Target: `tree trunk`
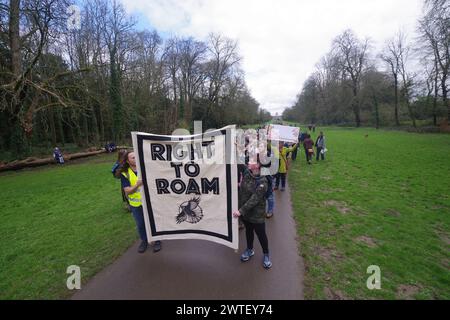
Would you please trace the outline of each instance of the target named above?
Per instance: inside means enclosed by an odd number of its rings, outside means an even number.
[[[79,120],[75,121],[73,121],[73,128],[72,126],[73,138],[74,142],[77,146],[82,147],[83,145],[81,137],[80,129],[79,124]]]
[[[56,113],[57,121],[56,123],[58,128],[59,142],[60,142],[63,147],[65,143],[64,128],[62,120],[63,115],[61,110],[58,110]]]
[[[104,118],[102,112],[102,107],[100,104],[98,107],[98,119],[99,127],[100,133],[99,131],[100,136],[99,138],[101,142],[105,141],[105,133],[104,122]]]
[[[77,141],[74,127],[71,125],[68,126],[69,138],[70,138],[72,143],[77,144]]]
[[[373,98],[375,110],[376,129],[379,129],[380,124],[379,115],[379,108],[377,99],[375,95],[374,94]]]
[[[395,99],[395,120],[396,126],[400,126],[398,110],[398,79],[397,75],[394,75],[394,81]]]
[[[27,155],[31,152],[28,139],[26,137],[23,129],[18,118],[13,116],[10,122],[11,131],[12,131],[10,144],[12,148],[13,154],[15,158],[19,158]]]
[[[118,64],[116,60],[116,49],[114,48],[110,53],[110,100],[112,108],[113,114],[113,140],[117,141],[121,140],[122,136],[123,118],[123,112],[121,94],[120,86],[121,84]]]
[[[92,128],[93,142],[97,145],[99,142],[99,134],[97,118],[95,109],[97,108],[93,107],[91,111],[92,117]]]
[[[178,107],[177,92],[176,75],[175,71],[172,71],[172,81],[174,97],[174,118],[176,122],[178,119]],[[169,121],[172,122],[173,120]]]
[[[83,145],[88,146],[89,144],[89,131],[87,115],[86,114],[82,114],[83,138]]]
[[[360,126],[360,121],[361,123],[359,110],[355,110],[354,113],[355,113],[355,117],[356,127],[359,128]]]
[[[435,87],[433,101],[433,122],[434,126],[437,126],[437,106],[438,94],[437,77],[436,78]]]
[[[188,100],[186,104],[186,111],[185,109],[186,115],[186,121],[188,125],[190,125],[192,121],[192,97],[188,96]]]
[[[15,78],[18,78],[22,70],[20,46],[20,0],[10,0],[9,27],[9,38],[11,54],[11,71]]]
[[[416,127],[416,122],[414,114],[412,110],[412,108],[409,100],[409,98],[406,102],[408,110],[408,112],[412,121],[413,127],[416,128],[417,126]]]
[[[34,167],[51,164],[55,164],[56,163],[53,157],[41,159],[30,158],[20,161],[14,161],[0,166],[0,172],[11,170],[18,170],[29,167]],[[68,161],[87,157],[101,154],[107,151],[103,149],[101,150],[75,153],[73,154],[67,154],[63,155],[65,161]]]
[[[360,127],[361,120],[360,117],[360,111],[358,97],[358,93],[356,87],[355,89],[354,87],[353,92],[352,106],[355,117],[356,127]]]
[[[441,81],[442,99],[445,107],[446,105],[447,109],[447,120],[450,125],[450,102],[448,99],[448,91],[446,86],[447,78],[447,74],[445,73],[443,73]]]
[[[180,121],[181,119],[181,121],[185,119],[185,108],[184,97],[184,93],[180,84],[179,93],[180,98],[179,101],[179,112],[177,120]]]
[[[53,108],[49,108],[48,112],[47,112],[49,123],[51,136],[52,146],[55,147],[57,146],[56,131],[55,125],[54,114]]]

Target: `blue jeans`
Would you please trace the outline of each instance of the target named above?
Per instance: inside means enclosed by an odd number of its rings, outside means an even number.
[[[295,161],[297,156],[298,148],[295,148],[292,153],[292,160]]]
[[[319,161],[319,155],[323,161],[324,159],[325,161],[325,157],[323,153],[321,153],[321,152],[323,148],[319,147],[317,147],[317,151],[316,160]]]
[[[136,224],[137,230],[141,240],[147,242],[147,237],[146,233],[144,217],[143,212],[143,206],[137,207],[130,206]]]
[[[280,179],[281,181],[281,187],[284,188],[285,188],[286,184],[286,177],[287,173],[277,173],[276,177],[276,181],[275,185],[277,189],[278,188],[280,184]]]
[[[273,213],[275,203],[274,196],[273,192],[268,196],[267,201],[268,208],[267,212],[269,213]]]

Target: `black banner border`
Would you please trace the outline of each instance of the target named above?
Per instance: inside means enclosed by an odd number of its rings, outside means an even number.
[[[189,229],[169,231],[156,231],[156,227],[148,189],[147,186],[147,180],[143,151],[143,140],[162,141],[169,141],[173,142],[175,138],[167,136],[147,134],[143,135],[144,134],[136,134],[138,149],[139,159],[146,203],[150,225],[150,230],[152,237],[177,234],[200,234],[218,238],[233,243],[232,216],[232,197],[231,174],[231,166],[230,161],[226,161],[226,176],[227,198],[227,215],[228,235],[224,235],[213,232],[201,230],[195,230]],[[219,130],[201,135],[194,135],[178,139],[181,141],[191,141],[203,136],[204,137],[208,136],[211,137],[217,136],[217,132],[220,132],[225,138],[225,144],[226,148],[231,148],[229,131],[229,129],[222,130]],[[226,150],[226,154],[230,154],[231,150]]]

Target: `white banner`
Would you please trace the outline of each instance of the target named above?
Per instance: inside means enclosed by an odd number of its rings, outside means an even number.
[[[235,137],[234,126],[230,126],[225,128],[200,135],[180,136],[167,136],[133,132],[132,135],[139,176],[143,182],[141,193],[148,241],[175,239],[199,239],[208,240],[228,246],[234,249],[238,249],[238,221],[232,217],[232,212],[238,210],[237,193],[237,167],[235,159],[235,148],[234,141]]]
[[[281,141],[293,143],[297,143],[300,131],[300,127],[295,127],[279,125],[275,125],[271,124],[268,128],[268,140]]]

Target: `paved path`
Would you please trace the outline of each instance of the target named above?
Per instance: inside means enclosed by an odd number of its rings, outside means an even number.
[[[178,299],[182,300],[199,299],[230,299],[263,299],[274,300],[303,299],[303,263],[298,253],[296,227],[292,215],[289,187],[285,192],[276,191],[275,216],[266,223],[273,268],[266,271],[262,266],[262,251],[255,234],[255,255],[248,263],[240,263],[239,256],[245,246],[245,230],[240,230],[240,249],[238,253],[231,249],[211,242],[196,240],[181,241],[177,240],[163,241],[163,251],[154,254],[151,248],[144,254],[137,254],[137,242],[123,255],[111,265],[92,278],[72,299]]]

